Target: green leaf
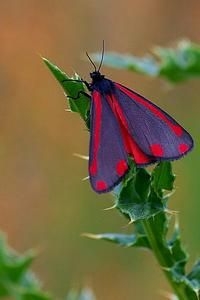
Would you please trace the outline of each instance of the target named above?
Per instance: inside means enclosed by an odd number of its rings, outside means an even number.
[[[139,58],[135,56],[131,55],[124,55],[113,52],[109,52],[104,54],[104,65],[106,65],[110,67],[121,69],[125,69],[143,74],[145,74],[151,76],[155,76],[158,74],[159,68],[158,64],[155,59],[151,56],[149,55],[145,57]],[[95,53],[93,54],[92,55],[92,59],[97,62],[100,62],[102,54],[100,53]]]
[[[169,225],[170,218],[166,213],[162,211],[154,217],[151,218],[150,221],[154,228],[156,236],[160,239],[165,246],[167,246],[166,243],[166,237]]]
[[[175,175],[173,174],[171,162],[165,161],[167,162],[162,162],[157,165],[152,172],[152,185],[155,191],[156,192],[160,194],[163,190],[165,190],[172,191],[174,187],[173,188],[175,177]]]
[[[170,48],[156,47],[153,52],[157,55],[160,60],[160,70],[159,75],[168,79],[173,82],[177,82],[189,79],[193,77],[200,76],[200,46],[189,41],[183,40],[178,43],[176,48]]]
[[[46,294],[36,291],[25,291],[23,294],[23,290],[20,296],[20,299],[23,300],[48,300],[50,299],[48,294],[44,295]]]
[[[178,274],[185,275],[185,266],[189,258],[188,254],[187,253],[183,248],[180,238],[180,232],[179,228],[178,221],[176,220],[173,234],[171,238],[168,243],[168,246],[171,252],[171,254],[174,260],[173,272],[180,273]]]
[[[177,300],[181,299],[188,300],[199,300],[199,296],[198,292],[196,292],[190,284],[185,277],[180,278],[177,282],[174,279],[174,283],[175,281],[180,291],[183,291],[180,293],[184,296],[181,298],[177,297]]]
[[[158,196],[154,191],[150,189],[151,177],[149,173],[144,169],[141,168],[136,171],[136,174],[129,177],[123,186],[119,195],[116,199],[116,207],[124,214],[129,217],[130,221],[133,222],[141,219],[145,219],[155,215],[161,211],[164,210],[164,206],[161,200]]]
[[[9,293],[7,286],[11,286],[11,283],[14,284],[21,280],[21,279],[27,271],[28,268],[32,262],[32,261],[34,257],[34,252],[30,251],[22,256],[20,256],[14,251],[7,246],[5,238],[1,235],[0,238],[0,295],[8,295]]]
[[[200,260],[198,260],[193,267],[191,271],[187,276],[187,277],[191,284],[193,288],[199,295],[200,297]]]
[[[4,237],[5,236],[0,235],[0,297],[4,296],[13,298],[17,299],[50,300],[50,296],[42,291],[40,287],[40,283],[29,269],[30,265],[32,262],[35,255],[32,250],[23,255],[20,255],[13,250],[9,248]]]
[[[128,247],[143,247],[150,248],[149,242],[148,241],[145,235],[126,234],[112,233],[93,234],[89,234],[91,233],[87,234],[84,234],[84,236],[94,239],[99,240],[103,240],[111,242],[117,244],[121,246]]]
[[[1,274],[8,274],[10,279],[14,282],[15,281],[17,281],[28,268],[32,262],[34,257],[34,255],[32,251],[29,251],[31,252],[26,254],[22,257],[18,257],[14,256],[13,257],[9,257],[9,259],[5,260],[1,270],[0,273]]]
[[[58,81],[64,90],[65,94],[66,95],[70,97],[76,97],[78,96],[80,91],[86,92],[85,91],[85,87],[83,82],[79,82],[73,81],[73,79],[78,80],[80,80],[80,78],[76,73],[74,78],[70,78],[67,74],[51,62],[45,58],[42,58],[44,62],[47,66],[54,76]],[[88,113],[90,106],[90,100],[84,95],[80,94],[80,98],[73,100],[69,98],[68,97],[70,108],[73,112],[78,112],[85,122],[89,121],[88,120]]]

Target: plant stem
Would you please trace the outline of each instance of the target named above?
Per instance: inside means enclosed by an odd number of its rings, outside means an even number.
[[[153,252],[163,271],[171,286],[179,300],[188,300],[188,296],[186,295],[185,291],[179,283],[175,282],[170,271],[173,265],[173,259],[170,253],[166,247],[165,245],[165,241],[161,241],[161,240],[157,238],[154,232],[154,228],[153,219],[145,219],[147,220],[142,220],[141,223],[146,234],[149,242],[151,246]]]

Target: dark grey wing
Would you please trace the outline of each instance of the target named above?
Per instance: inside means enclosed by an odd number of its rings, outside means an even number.
[[[114,83],[115,89],[115,99],[118,103],[123,113],[122,117],[125,118],[127,125],[126,124],[127,129],[141,150],[146,154],[153,157],[157,160],[172,160],[180,158],[193,148],[193,140],[189,133],[172,118],[169,115],[154,104],[140,95],[117,83]],[[119,115],[122,114],[119,110]]]
[[[96,90],[92,92],[91,115],[91,123],[90,127],[91,133],[90,138],[89,161],[89,171],[90,181],[93,188],[96,192],[101,193],[110,191],[115,185],[117,185],[128,170],[128,155],[126,151],[121,131],[120,124],[115,116],[107,99]]]

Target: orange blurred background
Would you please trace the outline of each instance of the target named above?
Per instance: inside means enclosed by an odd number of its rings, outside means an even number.
[[[34,269],[44,283],[44,287],[59,298],[64,297],[71,286],[77,288],[83,285],[89,285],[94,291],[98,300],[163,299],[162,291],[170,289],[154,258],[148,252],[132,248],[124,249],[108,243],[90,240],[80,236],[82,232],[119,232],[124,233],[131,232],[132,227],[127,225],[127,221],[114,210],[108,211],[102,210],[113,203],[110,194],[98,196],[91,189],[88,182],[80,180],[87,175],[87,162],[73,156],[74,153],[88,154],[88,134],[78,115],[65,112],[67,106],[62,90],[41,60],[39,54],[43,55],[62,68],[70,75],[75,71],[88,81],[91,64],[83,58],[85,52],[101,51],[103,38],[106,43],[106,50],[143,55],[155,45],[168,46],[180,38],[186,37],[195,42],[199,42],[200,13],[200,2],[193,0],[189,1],[144,0],[128,1],[99,1],[85,0],[81,1],[21,0],[7,0],[0,3],[0,38],[1,42],[0,69],[0,162],[1,166],[0,179],[0,228],[8,234],[9,243],[19,251],[24,251],[32,247],[38,249],[39,255],[34,265]],[[170,113],[189,130],[196,140],[196,146],[193,152],[184,159],[174,163],[174,169],[177,175],[176,192],[170,201],[170,208],[180,211],[180,218],[183,240],[193,260],[200,255],[199,222],[200,203],[198,195],[199,147],[198,143],[199,133],[200,89],[199,78],[174,86],[159,80],[124,71],[102,68],[103,72],[109,77],[141,93],[154,101]]]

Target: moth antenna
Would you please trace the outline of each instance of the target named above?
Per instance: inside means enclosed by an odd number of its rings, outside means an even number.
[[[103,39],[103,41],[102,54],[100,63],[97,71],[99,72],[101,68],[103,62],[105,49],[105,43]]]
[[[89,60],[94,67],[95,71],[96,73],[97,71],[97,70],[96,66],[92,60],[87,52],[86,53],[86,54]]]

